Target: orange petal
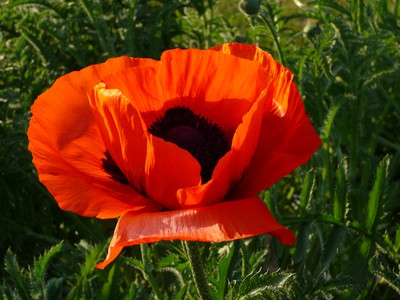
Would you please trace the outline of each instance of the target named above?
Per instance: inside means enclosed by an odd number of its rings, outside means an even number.
[[[76,139],[63,148],[62,155],[57,149],[52,147],[52,142],[44,133],[47,129],[37,123],[36,119],[32,119],[29,136],[31,140],[29,146],[33,154],[33,161],[37,169],[40,181],[45,185],[56,200],[61,208],[85,216],[96,216],[100,218],[113,218],[131,210],[144,211],[156,211],[160,209],[159,205],[140,195],[130,186],[122,184],[112,179],[102,168],[102,159],[104,159],[104,151],[102,154],[90,149],[103,146],[98,144],[95,134],[88,132],[82,139]]]
[[[179,188],[197,185],[200,181],[200,165],[187,151],[180,148],[176,145],[150,135],[143,123],[140,115],[129,100],[121,94],[120,90],[106,89],[104,84],[98,84],[91,96],[91,102],[95,116],[107,148],[115,162],[124,173],[130,182],[136,189],[151,199],[170,209],[176,209],[180,207],[176,194]]]
[[[238,127],[233,137],[231,149],[226,155],[222,157],[216,166],[210,181],[200,186],[196,186],[185,189],[181,189],[178,194],[182,207],[199,206],[209,205],[223,200],[231,188],[233,184],[240,180],[242,174],[250,163],[254,152],[257,146],[264,113],[265,110],[269,110],[272,100],[269,89],[265,89],[261,94],[258,100],[253,104],[248,113],[244,115],[242,122]]]
[[[148,142],[144,183],[147,196],[157,202],[170,209],[177,209],[181,207],[177,197],[177,192],[180,188],[184,188],[189,186],[198,185],[201,181],[200,173],[201,169],[200,165],[196,159],[187,151],[170,142],[167,142],[148,133]]]
[[[216,51],[253,61],[258,61],[263,67],[270,78],[274,78],[280,74],[284,68],[279,62],[275,61],[273,57],[268,53],[264,51],[260,48],[256,46],[251,44],[235,43],[228,43],[210,48],[210,50]]]
[[[140,191],[143,185],[141,181],[145,173],[145,164],[147,148],[147,136],[146,129],[139,114],[128,99],[122,95],[119,90],[106,89],[104,84],[102,83],[97,85],[90,95],[90,101],[95,118],[107,149],[114,161],[125,175],[131,185],[133,185],[137,191]]]
[[[246,196],[253,195],[270,186],[278,180],[290,173],[299,166],[307,162],[311,156],[322,144],[311,123],[305,112],[304,107],[297,89],[293,83],[289,83],[287,87],[288,91],[288,104],[286,113],[283,116],[276,108],[279,102],[275,100],[275,104],[266,118],[261,130],[259,143],[255,152],[252,163],[247,169],[244,177],[240,183],[232,193],[235,198],[239,199]]]
[[[217,52],[193,49],[185,50],[175,49],[164,52],[161,58],[161,64],[155,68],[137,68],[125,70],[120,74],[115,74],[104,79],[108,87],[119,89],[127,97],[132,100],[135,106],[142,115],[148,127],[169,108],[176,106],[185,106],[191,108],[193,112],[209,119],[220,126],[230,138],[239,124],[243,115],[265,87],[265,71],[258,63],[232,56],[225,55]]]
[[[109,247],[108,255],[105,261],[97,265],[97,267],[103,269],[119,254],[123,247],[135,245],[143,243],[151,243],[163,240],[180,240],[210,242],[216,242],[227,241],[255,236],[267,233],[276,237],[284,244],[292,245],[296,242],[293,233],[277,222],[270,212],[265,204],[258,197],[252,197],[236,201],[227,201],[212,206],[154,213],[146,213],[138,214],[134,212],[128,212],[121,217],[115,230],[114,235]]]
[[[287,69],[273,59],[271,55],[254,45],[231,43],[211,48],[212,50],[254,61],[258,61],[268,74],[267,80],[274,87],[273,100],[270,111],[266,111],[265,118],[261,131],[259,144],[253,158],[252,163],[247,169],[244,177],[232,194],[237,199],[255,194],[268,187],[281,178],[292,172],[297,167],[307,162],[316,149],[321,146],[321,142],[310,122],[305,112],[303,103],[296,87],[292,80],[293,74]]]
[[[147,208],[148,200],[138,194],[130,187],[115,182],[103,169],[101,160],[105,158],[104,153],[106,149],[92,113],[87,97],[87,93],[102,77],[125,68],[141,65],[156,65],[155,61],[123,57],[109,60],[105,63],[88,67],[78,72],[72,72],[58,79],[49,90],[39,96],[32,107],[32,117],[28,131],[29,143],[29,149],[32,153],[34,162],[39,174],[39,178],[56,199],[62,209],[69,210],[85,216],[97,216],[101,218],[106,218],[118,216],[128,210],[135,209],[152,210],[156,209],[154,203]]]
[[[287,88],[288,84],[292,81],[293,75],[290,70],[287,69],[274,59],[271,55],[255,45],[236,43],[229,43],[211,48],[212,50],[253,61],[259,62],[264,69],[266,75],[265,82],[275,81],[275,95],[280,95],[277,100],[273,102],[273,108],[278,114],[285,115],[288,105],[288,95],[289,89]]]

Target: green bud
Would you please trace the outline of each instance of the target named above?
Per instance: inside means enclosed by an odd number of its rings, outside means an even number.
[[[255,15],[259,12],[260,8],[260,1],[262,0],[241,0],[238,5],[239,9],[245,14],[250,16]]]

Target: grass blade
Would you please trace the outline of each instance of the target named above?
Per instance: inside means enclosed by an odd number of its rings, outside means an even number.
[[[219,277],[217,286],[218,292],[218,298],[219,300],[223,300],[225,295],[225,288],[227,280],[228,272],[232,259],[234,252],[234,243],[232,243],[228,248],[228,255],[222,258],[220,261],[218,268],[218,273]]]

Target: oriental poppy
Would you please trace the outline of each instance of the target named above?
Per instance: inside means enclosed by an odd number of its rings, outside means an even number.
[[[160,61],[140,58],[120,57],[70,73],[58,79],[49,90],[40,95],[32,107],[32,116],[28,132],[30,150],[41,181],[55,198],[61,208],[85,216],[95,216],[99,218],[119,218],[106,260],[97,266],[102,269],[115,258],[125,246],[175,239],[214,242],[233,240],[267,233],[277,237],[283,244],[292,244],[296,241],[293,234],[276,221],[264,203],[256,195],[309,159],[321,143],[306,114],[298,91],[292,80],[292,73],[259,48],[252,45],[234,43],[221,45],[208,50],[189,49],[185,50],[176,49],[163,52]]]

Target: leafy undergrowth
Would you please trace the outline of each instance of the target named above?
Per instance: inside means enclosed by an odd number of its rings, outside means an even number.
[[[205,48],[226,42],[237,41],[258,44],[293,71],[308,113],[323,142],[323,146],[308,163],[260,194],[278,220],[294,231],[298,240],[294,247],[283,246],[273,239],[266,236],[228,243],[202,245],[208,278],[214,299],[394,299],[400,296],[400,139],[399,131],[400,109],[400,4],[399,0],[349,1],[263,1],[259,13],[250,17],[244,14],[230,1],[114,1],[86,0],[72,1],[16,0],[0,3],[0,141],[0,252],[1,264],[0,299],[197,299],[197,293],[191,278],[186,255],[179,241],[128,248],[113,264],[103,271],[95,269],[95,265],[105,257],[107,245],[116,222],[82,218],[73,214],[61,211],[45,189],[40,185],[28,151],[26,134],[30,105],[58,76],[117,55],[158,58],[163,50],[176,47],[192,47]]]

